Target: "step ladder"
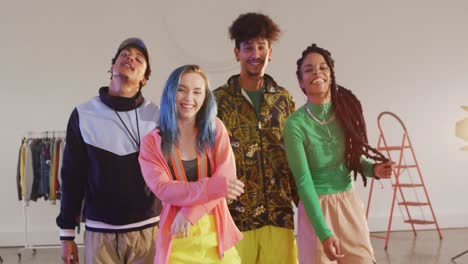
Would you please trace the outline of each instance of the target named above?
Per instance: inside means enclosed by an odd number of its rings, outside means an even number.
[[[415,225],[435,225],[440,239],[442,239],[442,235],[433,210],[429,195],[425,186],[422,173],[418,164],[415,153],[406,128],[402,121],[398,116],[391,112],[383,112],[378,115],[377,121],[380,135],[378,140],[377,149],[384,154],[395,163],[391,179],[393,195],[387,229],[385,236],[370,235],[373,237],[385,239],[385,249],[387,249],[389,240],[394,212],[396,201],[404,218],[404,223],[410,224],[415,236],[417,235]],[[370,187],[366,212],[366,218],[368,218],[371,202],[375,179],[371,179]],[[394,133],[389,134],[394,137],[384,136],[382,117],[386,117],[385,128],[391,128]],[[401,127],[395,124],[396,120]],[[413,176],[415,171],[418,176]]]

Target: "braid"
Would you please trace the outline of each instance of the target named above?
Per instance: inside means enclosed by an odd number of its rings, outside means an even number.
[[[367,183],[367,179],[364,175],[360,159],[363,155],[368,158],[375,161],[384,162],[389,161],[386,157],[376,149],[370,146],[368,142],[367,132],[361,104],[355,95],[349,90],[341,86],[337,85],[334,70],[334,62],[329,51],[319,47],[315,43],[303,50],[301,58],[297,62],[297,69],[296,74],[299,80],[301,80],[301,73],[300,69],[305,57],[311,53],[317,53],[322,55],[330,69],[331,81],[331,94],[332,106],[339,122],[344,131],[345,157],[345,162],[348,169],[353,172],[354,181],[357,179],[357,173],[361,174],[365,187]]]
[[[362,166],[359,158],[363,155],[368,158],[377,161],[384,162],[388,160],[383,154],[368,144],[368,140],[365,121],[362,110],[362,106],[356,96],[349,90],[341,86],[337,86],[334,93],[332,93],[332,102],[338,119],[344,129],[345,139],[345,158],[347,167],[353,172],[353,176],[356,181],[357,173],[361,174],[365,187],[367,183],[367,179],[364,175]]]

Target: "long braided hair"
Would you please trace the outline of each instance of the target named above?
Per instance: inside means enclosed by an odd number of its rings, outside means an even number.
[[[329,51],[317,46],[315,43],[303,50],[301,58],[297,60],[297,69],[296,74],[299,81],[302,79],[301,66],[306,56],[311,53],[317,53],[323,56],[331,72],[331,85],[330,89],[331,94],[332,110],[335,111],[336,117],[344,131],[345,157],[346,167],[353,172],[354,180],[356,180],[358,173],[361,174],[365,187],[367,183],[367,179],[364,175],[360,159],[363,155],[368,158],[380,162],[385,162],[389,160],[380,152],[368,144],[367,132],[361,104],[355,95],[349,90],[341,86],[336,83],[334,67],[334,62]]]

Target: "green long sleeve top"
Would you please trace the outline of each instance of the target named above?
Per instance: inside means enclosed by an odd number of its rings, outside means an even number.
[[[344,133],[337,119],[332,119],[331,102],[321,105],[316,105],[308,103],[300,108],[287,119],[284,130],[284,139],[289,165],[295,179],[300,198],[310,221],[317,235],[322,242],[333,234],[326,223],[320,206],[319,197],[320,195],[337,193],[349,190],[353,187],[351,174],[349,169],[345,165],[344,153],[345,149],[344,142]],[[361,163],[366,177],[373,177],[373,164],[362,156]],[[319,124],[306,110],[306,106],[315,117],[321,121],[332,121],[327,124]]]

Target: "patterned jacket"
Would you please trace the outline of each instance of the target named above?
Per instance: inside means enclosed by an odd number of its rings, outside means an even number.
[[[218,105],[218,116],[224,123],[228,130],[236,161],[237,177],[245,183],[245,193],[236,201],[229,201],[230,213],[241,231],[247,231],[256,229],[269,225],[294,229],[293,214],[291,201],[298,202],[298,196],[293,177],[288,166],[283,140],[283,128],[288,116],[295,111],[295,102],[286,89],[277,85],[273,78],[267,75],[264,76],[264,92],[261,104],[261,113],[258,117],[246,93],[238,85],[239,75],[230,77],[226,84],[213,91]]]

